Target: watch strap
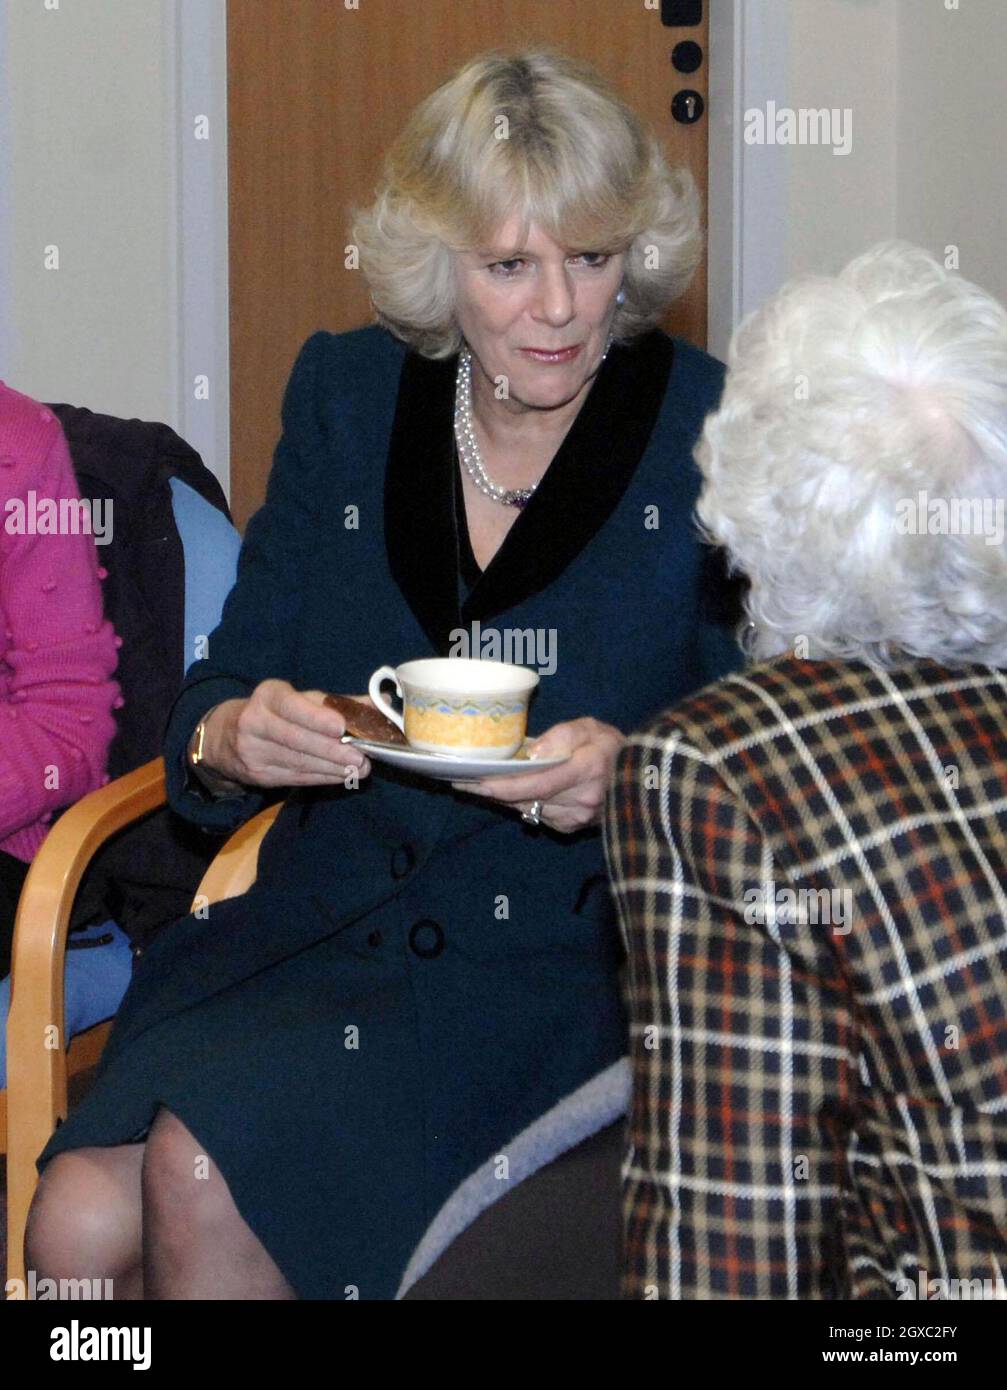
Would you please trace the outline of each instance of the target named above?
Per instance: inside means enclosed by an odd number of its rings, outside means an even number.
[[[204,788],[218,798],[241,796],[245,794],[245,787],[241,784],[228,779],[205,764],[203,748],[206,724],[216,705],[204,714],[197,724],[191,739],[186,760],[189,768]]]

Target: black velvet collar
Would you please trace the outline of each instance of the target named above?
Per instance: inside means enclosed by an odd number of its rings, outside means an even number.
[[[452,629],[497,616],[548,586],[584,548],[619,503],[649,442],[666,390],[673,357],[672,339],[655,329],[626,346],[613,345],[580,410],[532,498],[459,609],[458,594],[459,539],[455,516],[453,422],[457,356],[435,361],[408,351],[403,362],[387,466],[385,490],[385,533],[392,575],[437,652],[447,654]]]

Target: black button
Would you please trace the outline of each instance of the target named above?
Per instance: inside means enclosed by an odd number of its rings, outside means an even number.
[[[430,919],[422,919],[414,924],[410,931],[409,938],[410,947],[417,956],[427,959],[435,958],[444,950],[445,939],[443,930],[438,923]]]
[[[375,929],[368,936],[368,943],[371,947],[375,948],[381,945],[383,937],[380,929]]]
[[[412,870],[416,861],[416,855],[411,844],[405,842],[394,850],[391,857],[391,874],[396,879],[402,879]]]

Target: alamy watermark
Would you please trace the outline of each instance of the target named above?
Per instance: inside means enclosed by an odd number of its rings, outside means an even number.
[[[895,531],[899,534],[926,535],[982,535],[987,545],[1002,544],[1005,534],[1005,502],[1003,497],[946,498],[931,497],[924,488],[914,497],[901,498],[896,503]]]
[[[895,1285],[898,1300],[920,1300],[933,1301],[956,1300],[1007,1300],[1007,1283],[999,1270],[995,1278],[960,1279],[955,1277],[943,1278],[930,1278],[925,1270],[919,1269],[915,1278],[907,1275],[896,1279]]]
[[[796,889],[777,886],[769,882],[760,887],[744,891],[744,920],[746,924],[811,925],[831,925],[834,935],[847,935],[852,928],[854,907],[852,889]]]
[[[99,1300],[110,1301],[114,1298],[112,1278],[39,1278],[35,1270],[27,1270],[27,1280],[15,1278],[6,1281],[5,1292],[7,1300],[16,1301],[32,1300],[85,1301]]]
[[[851,152],[853,139],[853,114],[851,108],[798,108],[780,107],[772,100],[767,102],[765,108],[749,108],[744,113],[744,141],[750,145],[814,145],[831,146],[833,155],[846,156]]]
[[[540,675],[553,675],[557,667],[558,634],[556,628],[489,628],[483,629],[478,620],[471,623],[470,628],[455,628],[450,631],[448,657],[498,661],[537,669]]]
[[[26,497],[9,497],[5,504],[4,530],[9,535],[92,535],[97,545],[109,544],[112,539],[113,517],[113,499],[95,499],[39,496],[34,490],[29,490]]]
[[[53,1327],[50,1336],[50,1359],[54,1361],[100,1361],[131,1362],[134,1370],[148,1370],[151,1365],[151,1328],[147,1326],[128,1326],[122,1327],[81,1325],[80,1320],[74,1319],[67,1325]]]

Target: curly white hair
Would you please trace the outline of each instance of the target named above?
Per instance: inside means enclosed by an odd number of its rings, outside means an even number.
[[[805,642],[804,655],[841,657],[886,666],[917,656],[949,664],[1007,665],[1007,557],[1003,521],[1007,479],[1007,310],[994,298],[910,243],[888,240],[851,261],[836,278],[808,274],[794,279],[738,326],[730,343],[727,383],[718,409],[708,417],[694,454],[705,479],[696,514],[706,537],[725,546],[733,569],[749,576],[748,626],[741,640],[751,658],[766,659]],[[1000,519],[992,529],[980,519]]]

